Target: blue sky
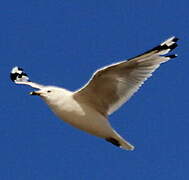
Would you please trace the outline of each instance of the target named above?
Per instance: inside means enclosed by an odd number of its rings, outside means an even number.
[[[70,180],[78,179],[85,180],[121,180],[125,179],[140,180],[165,180],[169,179],[176,180],[185,180],[189,178],[188,170],[189,158],[188,154],[189,148],[188,136],[189,119],[188,110],[189,101],[188,92],[188,61],[189,27],[188,8],[189,4],[187,0],[174,1],[170,0],[163,1],[120,0],[99,1],[75,0],[32,0],[28,1],[18,0],[8,0],[0,3],[0,57],[1,61],[0,66],[1,105],[0,112],[1,116],[0,125],[0,180],[50,180],[54,179],[59,180],[65,179]],[[124,151],[98,138],[76,129],[59,120],[38,97],[32,97],[27,94],[33,89],[27,87],[14,85],[9,79],[9,73],[12,67],[16,65],[23,67],[33,81],[48,85],[59,85],[71,90],[78,89],[86,83],[95,70],[105,65],[132,57],[151,48],[172,35],[180,37],[179,46],[175,51],[179,57],[161,66],[130,101],[110,117],[111,124],[122,136],[127,138],[137,149],[132,152]]]

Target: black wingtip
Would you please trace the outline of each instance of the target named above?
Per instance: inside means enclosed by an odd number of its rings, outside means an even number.
[[[167,47],[171,50],[169,51],[171,51],[175,49],[175,48],[179,45],[175,43]],[[174,42],[175,42],[175,41],[174,40]]]
[[[170,38],[165,41],[159,45],[148,51],[143,54],[148,53],[152,51],[156,51],[155,50],[159,52],[161,51],[168,50],[170,51],[168,52],[170,52],[175,49],[178,45],[176,42],[179,40],[177,37],[174,37]]]
[[[162,51],[165,50],[169,50],[169,52],[170,52],[175,49],[178,45],[176,42],[179,40],[177,37],[174,37],[170,38],[165,41],[158,46],[153,49],[154,50]]]
[[[170,59],[175,58],[179,55],[176,54],[170,54],[172,55],[168,55],[164,57],[169,57]]]
[[[175,38],[171,41],[176,42],[180,39],[179,38],[175,37],[174,37]]]
[[[15,66],[17,67],[12,68],[10,75],[10,79],[14,82],[23,81],[29,81],[29,77],[28,76],[24,71],[22,68]]]
[[[10,73],[10,79],[14,82],[15,82],[17,75],[12,73]]]
[[[160,44],[161,45],[156,46],[153,48],[139,55],[132,58],[128,59],[128,61],[139,57],[149,53],[149,56],[153,54],[156,54],[156,53],[161,56],[165,56],[163,55],[167,54],[173,50],[178,46],[177,41],[180,39],[174,36],[173,36],[171,37]],[[172,56],[169,58],[173,58],[177,56],[175,55],[176,56]],[[152,54],[150,54],[151,52]]]

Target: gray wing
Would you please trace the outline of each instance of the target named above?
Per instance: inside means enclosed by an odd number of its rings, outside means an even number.
[[[112,113],[116,110],[123,104],[137,91],[147,78],[151,76],[154,71],[160,66],[160,64],[165,62],[177,56],[175,55],[165,55],[177,47],[176,43],[178,39],[174,37],[172,37],[162,43],[158,46],[140,55],[130,59],[126,61],[120,62],[103,68],[96,71],[89,82],[85,86],[79,90],[75,92],[75,98],[79,99],[80,101],[84,101],[100,112],[104,115],[107,115]]]

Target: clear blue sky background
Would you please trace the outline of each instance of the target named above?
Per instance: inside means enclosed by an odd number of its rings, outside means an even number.
[[[189,164],[189,117],[188,113],[189,101],[188,93],[189,89],[188,83],[189,21],[188,10],[189,4],[188,0],[161,0],[157,1],[147,0],[109,0],[105,1],[101,0],[29,0],[7,0],[0,3],[0,92],[0,115],[0,180],[73,180],[77,179],[86,180],[167,180],[185,180],[189,178],[188,170]],[[59,85],[71,90],[77,89],[86,83],[94,71],[102,66],[134,56],[158,44],[172,35],[180,37],[179,47],[175,50],[179,57],[161,66],[130,101],[110,117],[113,127],[123,136],[136,146],[136,150],[132,152],[122,150],[98,138],[76,129],[59,120],[38,97],[32,97],[27,94],[33,89],[27,87],[14,85],[9,79],[9,72],[14,65],[22,66],[30,76],[33,81],[48,85]]]

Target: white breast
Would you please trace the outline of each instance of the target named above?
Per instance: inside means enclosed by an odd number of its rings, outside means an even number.
[[[49,105],[54,113],[61,119],[75,127],[88,132],[88,133],[101,137],[107,137],[111,135],[112,135],[113,131],[107,119],[98,112],[92,108],[85,104],[77,102],[73,97],[71,94],[70,96],[66,96],[63,101],[60,100],[54,104]]]

